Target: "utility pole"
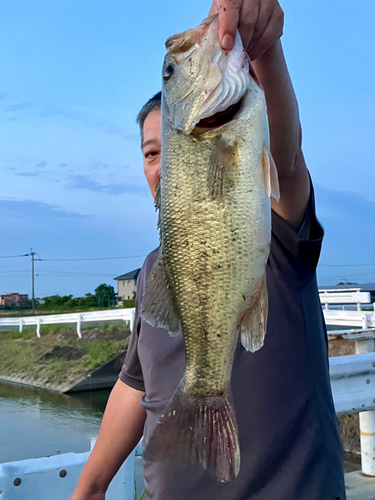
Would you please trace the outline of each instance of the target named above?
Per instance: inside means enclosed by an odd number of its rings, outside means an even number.
[[[35,252],[32,251],[32,247],[30,250],[30,251],[32,266],[32,313],[34,316],[35,312],[35,299],[34,282],[34,260]]]

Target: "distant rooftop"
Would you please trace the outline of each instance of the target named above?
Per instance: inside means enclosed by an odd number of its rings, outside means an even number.
[[[118,280],[128,280],[133,279],[137,280],[139,273],[141,269],[140,268],[119,276],[113,279]]]
[[[375,283],[370,283],[366,284],[344,284],[340,285],[324,286],[318,286],[319,290],[358,290],[362,291],[375,292]]]

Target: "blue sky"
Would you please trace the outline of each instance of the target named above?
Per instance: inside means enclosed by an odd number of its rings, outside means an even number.
[[[115,284],[114,277],[140,266],[144,256],[157,245],[156,216],[143,174],[138,133],[135,117],[142,104],[160,88],[160,70],[164,54],[164,42],[168,36],[199,24],[209,10],[210,1],[173,2],[169,0],[134,2],[123,0],[70,0],[47,2],[43,0],[17,0],[2,3],[0,23],[0,162],[2,177],[0,185],[1,233],[0,256],[27,254],[32,247],[42,261],[36,261],[36,295],[63,294],[84,295],[103,282]],[[372,0],[353,2],[339,0],[304,2],[286,0],[281,4],[285,12],[284,49],[299,102],[304,136],[303,147],[315,186],[318,214],[326,233],[318,275],[320,284],[334,284],[343,279],[359,282],[375,281],[375,198],[374,194],[375,176],[373,145],[375,141],[375,31],[373,27],[375,4]],[[0,259],[0,294],[14,291],[31,293],[30,257]],[[51,259],[102,258],[136,256],[128,259],[65,261]]]

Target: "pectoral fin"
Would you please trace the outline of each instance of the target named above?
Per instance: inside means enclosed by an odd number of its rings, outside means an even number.
[[[171,286],[169,282],[167,273],[164,264],[161,251],[160,250],[151,272],[148,280],[141,308],[141,315],[142,319],[152,326],[158,328],[166,328],[172,336],[177,335],[180,331],[181,325],[175,297]]]
[[[224,191],[224,181],[226,172],[235,169],[238,164],[238,148],[236,143],[233,145],[229,145],[221,136],[216,141],[210,157],[207,175],[207,184],[209,192],[212,198],[217,198],[223,195]]]
[[[262,162],[264,178],[266,189],[268,196],[273,197],[278,203],[280,198],[279,186],[277,169],[272,156],[268,148],[265,146],[262,153]]]
[[[268,296],[266,284],[266,279],[265,277],[257,293],[254,297],[249,309],[247,310],[242,318],[240,327],[241,335],[241,342],[244,348],[248,351],[254,352],[260,349],[263,345],[266,332],[268,312]]]

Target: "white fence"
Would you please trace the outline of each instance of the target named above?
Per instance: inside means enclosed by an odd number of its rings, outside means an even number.
[[[42,325],[64,324],[76,324],[78,337],[82,339],[82,325],[85,323],[90,323],[116,321],[125,321],[129,322],[129,327],[132,331],[133,326],[135,309],[117,309],[113,310],[108,310],[55,315],[29,316],[18,318],[0,318],[0,328],[4,329],[8,327],[13,328],[18,327],[20,332],[22,332],[24,326],[36,326],[36,333],[39,338],[41,335],[41,329]]]

